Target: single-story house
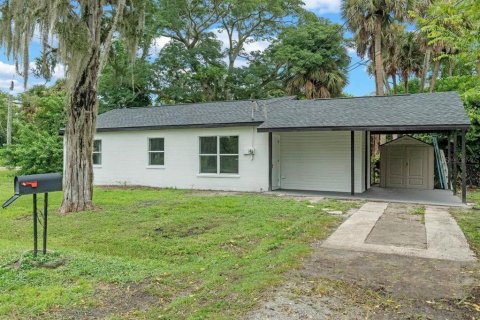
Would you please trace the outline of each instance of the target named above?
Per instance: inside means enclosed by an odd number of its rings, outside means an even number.
[[[361,193],[370,188],[370,134],[398,133],[403,134],[415,133],[446,132],[462,137],[464,151],[465,133],[471,123],[456,92],[434,93],[309,100],[298,100],[293,97],[288,97],[260,100],[230,101],[186,104],[152,107],[115,109],[98,116],[93,155],[95,185],[139,185],[161,187],[239,191],[263,191],[279,189]],[[415,155],[420,166],[416,171],[424,169],[425,182],[417,187],[432,188],[431,152],[426,149]],[[389,166],[404,166],[404,161],[390,161]],[[393,167],[392,172],[408,175],[408,170],[398,170]],[[408,183],[403,187],[416,187]],[[457,164],[451,166],[456,171]]]

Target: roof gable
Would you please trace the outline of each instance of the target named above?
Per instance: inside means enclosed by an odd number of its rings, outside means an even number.
[[[406,135],[403,136],[398,138],[391,141],[385,143],[381,145],[381,147],[385,147],[399,145],[408,145],[427,146],[432,147],[432,145],[420,140],[410,136]]]

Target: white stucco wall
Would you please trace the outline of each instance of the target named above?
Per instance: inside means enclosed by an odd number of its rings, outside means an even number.
[[[94,167],[94,181],[96,185],[141,185],[159,187],[169,187],[187,189],[231,190],[246,191],[267,191],[269,186],[268,179],[268,133],[258,133],[255,127],[226,127],[222,128],[203,128],[130,131],[98,132],[94,139],[102,139],[102,165]],[[239,175],[231,175],[199,174],[199,136],[239,136]],[[148,138],[154,138],[161,137],[165,139],[165,167],[148,167]],[[245,150],[253,146],[256,150],[253,158],[249,155],[244,155]]]

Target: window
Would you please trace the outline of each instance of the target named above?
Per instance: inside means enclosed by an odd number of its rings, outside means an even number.
[[[93,149],[93,164],[96,165],[101,165],[102,163],[102,141],[100,140],[94,140]]]
[[[150,138],[149,141],[149,146],[148,150],[149,158],[149,165],[154,166],[163,166],[164,164],[164,138]]]
[[[239,157],[238,136],[214,136],[210,137],[200,137],[200,173],[223,174],[238,174],[239,170]]]

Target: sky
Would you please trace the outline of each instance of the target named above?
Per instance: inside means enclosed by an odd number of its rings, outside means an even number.
[[[351,70],[348,75],[348,84],[343,91],[350,95],[357,96],[372,95],[375,89],[374,80],[366,73],[366,66],[358,64],[361,60],[352,49],[347,49],[351,59]],[[344,24],[340,10],[341,0],[303,0],[305,9],[313,12],[318,16],[326,18],[335,23]],[[9,91],[11,81],[14,81],[14,95],[23,92],[23,78],[16,73],[13,62],[8,60],[4,53],[4,49],[0,49],[0,90],[4,92]],[[60,64],[56,69],[51,82],[47,83],[44,79],[36,78],[32,75],[29,76],[28,87],[38,84],[49,84],[64,76],[64,68]],[[268,47],[269,41],[257,41],[246,44],[245,50],[250,51],[263,50]],[[35,37],[30,48],[30,63],[32,64],[35,58],[39,56],[40,50],[40,45],[38,41]],[[151,54],[158,53],[161,48],[170,40],[165,37],[160,37],[156,39]],[[226,35],[215,29],[213,31],[222,42],[226,43]],[[245,60],[239,59],[236,64],[240,66],[247,64]],[[347,38],[352,35],[345,30],[345,35]]]

